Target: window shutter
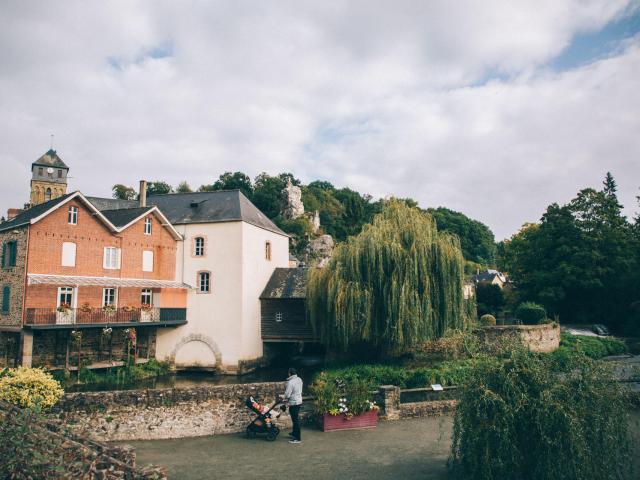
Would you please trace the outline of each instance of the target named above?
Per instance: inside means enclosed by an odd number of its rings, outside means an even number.
[[[6,261],[7,257],[6,253],[7,249],[7,244],[5,241],[2,246],[2,257],[1,264],[2,268],[5,268],[6,266]]]
[[[13,241],[9,243],[10,247],[10,261],[9,265],[11,266],[15,266],[16,265],[17,253],[17,241]]]
[[[115,250],[116,260],[116,268],[119,269],[121,268],[121,250],[122,249],[118,248]]]
[[[105,269],[109,268],[109,254],[110,250],[106,247],[104,248],[103,261],[103,268]]]
[[[7,285],[3,287],[2,304],[2,312],[6,312],[5,313],[9,312],[10,304],[10,287],[11,286]]]

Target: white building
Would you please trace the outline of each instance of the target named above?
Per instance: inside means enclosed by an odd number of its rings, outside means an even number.
[[[176,279],[194,287],[188,294],[187,309],[187,324],[157,336],[156,357],[160,360],[173,360],[178,368],[214,368],[227,373],[244,372],[261,360],[262,354],[260,296],[276,267],[289,267],[289,238],[238,190],[159,195],[148,197],[148,203],[159,207],[183,238],[179,243],[176,258]],[[108,199],[91,199],[96,204],[104,203],[97,208],[124,208],[128,202]]]

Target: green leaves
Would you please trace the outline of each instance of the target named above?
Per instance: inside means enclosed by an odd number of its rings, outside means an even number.
[[[442,336],[447,329],[463,329],[467,324],[467,311],[463,297],[463,274],[464,262],[457,237],[445,233],[439,233],[431,216],[398,200],[390,200],[374,219],[372,224],[365,225],[361,233],[337,247],[329,265],[325,268],[312,271],[308,284],[307,305],[311,322],[325,344],[346,350],[351,344],[364,343],[386,352],[400,352],[426,340]]]

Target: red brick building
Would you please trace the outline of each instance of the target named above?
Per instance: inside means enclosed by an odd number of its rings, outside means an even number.
[[[81,192],[74,192],[35,206],[0,224],[0,244],[3,248],[0,269],[0,364],[16,364],[53,367],[74,366],[73,358],[89,363],[120,360],[132,331],[136,331],[138,355],[143,358],[154,357],[157,328],[173,328],[186,322],[187,285],[175,281],[176,251],[180,235],[157,207],[143,204],[135,208],[99,211]]]

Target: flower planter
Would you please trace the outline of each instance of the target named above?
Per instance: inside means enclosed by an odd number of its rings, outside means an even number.
[[[378,410],[371,410],[362,414],[349,419],[343,414],[337,415],[333,415],[326,413],[323,415],[322,428],[324,432],[353,429],[373,428],[377,426],[378,418]]]

